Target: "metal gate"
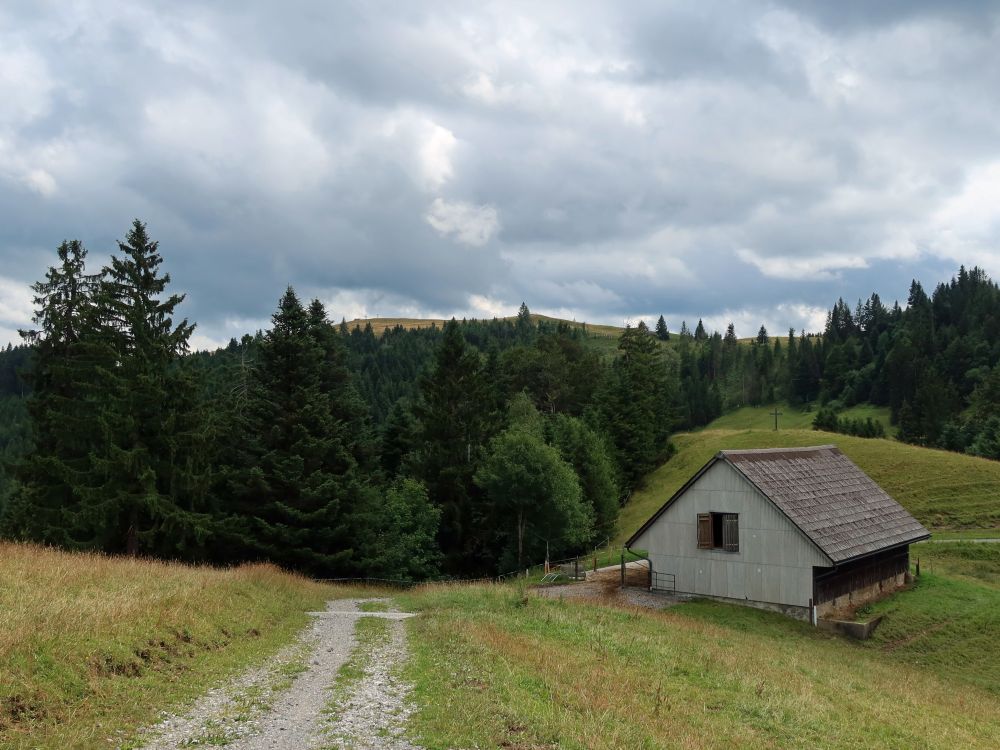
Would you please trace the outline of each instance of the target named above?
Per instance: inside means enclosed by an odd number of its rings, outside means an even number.
[[[675,593],[675,574],[667,573],[661,573],[654,571],[652,573],[651,590]]]

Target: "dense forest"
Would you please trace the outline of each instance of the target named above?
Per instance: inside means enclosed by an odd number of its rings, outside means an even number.
[[[900,439],[1000,459],[1000,290],[979,269],[965,270],[929,295],[914,281],[905,308],[884,306],[876,294],[852,308],[838,300],[822,333],[771,337],[762,325],[754,338],[740,340],[733,326],[710,335],[701,321],[672,334],[662,315],[651,330],[641,322],[612,343],[580,326],[535,319],[524,304],[515,319],[460,321],[414,330],[333,323],[319,300],[305,301],[289,287],[278,300],[271,327],[212,352],[188,352],[193,323],[175,317],[184,297],[172,294],[157,244],[136,220],[106,267],[91,273],[80,241],[64,242],[45,278],[34,285],[36,316],[23,344],[0,351],[0,534],[65,546],[223,563],[262,558],[322,577],[357,575],[405,579],[492,574],[585,550],[612,535],[619,508],[652,468],[670,456],[670,433],[703,425],[734,407],[783,401],[816,411],[816,426],[878,437],[882,428],[839,420],[839,410],[862,402],[888,406]]]

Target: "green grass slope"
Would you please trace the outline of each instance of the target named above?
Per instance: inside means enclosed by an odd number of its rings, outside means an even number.
[[[737,409],[720,417],[703,429],[720,430],[773,430],[774,424],[773,412],[775,405],[755,407],[748,406]],[[811,429],[817,411],[804,411],[791,407],[786,403],[778,403],[777,408],[780,413],[778,420],[779,429]],[[890,425],[888,408],[862,404],[846,409],[838,413],[839,417],[849,419],[865,419],[869,418],[882,423],[888,434],[895,431]]]
[[[614,606],[600,601],[544,599],[513,586],[431,587],[401,597],[403,606],[422,613],[407,623],[413,657],[406,671],[419,709],[412,720],[413,735],[427,748],[471,747],[784,748],[993,748],[1000,733],[1000,648],[990,636],[998,626],[1000,591],[979,584],[929,576],[917,588],[901,593],[885,605],[897,609],[877,639],[863,645],[820,632],[803,623],[770,613],[708,601],[692,602],[661,612]]]
[[[87,554],[74,554],[33,546],[0,543],[0,706],[0,748],[46,749],[119,747],[139,728],[155,721],[160,712],[194,699],[219,679],[267,656],[289,640],[309,620],[305,612],[319,608],[338,591],[263,564],[222,570]]]
[[[673,439],[678,451],[672,459],[646,477],[645,486],[635,492],[622,510],[615,542],[622,543],[704,464],[719,450],[835,444],[929,529],[997,529],[1000,525],[1000,462],[945,451],[923,448],[885,439],[866,439],[808,429],[752,430],[717,429],[714,423],[704,430],[676,435]],[[727,425],[727,415],[717,422]]]

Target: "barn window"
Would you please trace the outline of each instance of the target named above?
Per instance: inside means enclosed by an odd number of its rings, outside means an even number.
[[[698,514],[697,537],[699,549],[715,549],[734,552],[739,551],[739,539],[738,514],[732,513],[712,513]]]

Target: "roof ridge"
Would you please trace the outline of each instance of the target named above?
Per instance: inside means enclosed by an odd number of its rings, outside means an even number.
[[[746,449],[724,449],[719,451],[718,455],[722,456],[739,455],[766,454],[797,452],[804,452],[824,450],[839,450],[835,444],[826,444],[815,446],[787,447]]]

